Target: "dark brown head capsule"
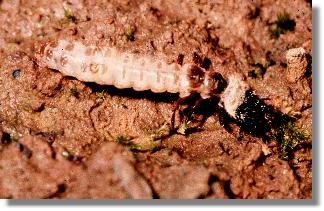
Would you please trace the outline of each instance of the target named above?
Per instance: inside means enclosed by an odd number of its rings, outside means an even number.
[[[192,92],[200,93],[201,97],[204,99],[217,95],[223,92],[227,85],[227,83],[220,73],[209,71],[211,72],[206,72],[206,70],[196,65],[190,65],[187,71],[187,78],[189,82],[189,90],[192,94]]]
[[[214,94],[218,94],[222,93],[227,86],[227,82],[226,81],[222,76],[220,73],[214,72],[210,74],[209,73],[207,80],[208,78],[208,84],[205,85],[208,87],[209,92],[212,96]]]
[[[204,83],[205,75],[205,70],[201,68],[196,65],[192,65],[188,70],[187,75],[187,79],[188,77],[189,84],[191,91],[195,91],[199,92],[199,90],[203,84]]]

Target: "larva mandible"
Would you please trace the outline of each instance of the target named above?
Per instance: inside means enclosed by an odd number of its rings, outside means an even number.
[[[94,82],[104,85],[113,85],[119,88],[132,88],[137,91],[150,90],[156,93],[166,92],[175,93],[180,93],[181,98],[188,96],[193,92],[199,93],[204,100],[212,95],[220,92],[220,83],[223,79],[219,73],[211,73],[193,63],[189,63],[181,65],[174,63],[169,64],[164,61],[159,60],[146,56],[138,57],[130,53],[124,52],[120,52],[115,48],[111,47],[101,48],[94,46],[88,46],[76,41],[72,42],[65,40],[60,40],[43,43],[39,48],[36,56],[40,62],[50,68],[58,70],[66,75],[75,77],[81,81]]]

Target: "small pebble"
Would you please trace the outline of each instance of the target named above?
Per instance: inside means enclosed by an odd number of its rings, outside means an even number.
[[[70,155],[69,152],[65,151],[63,151],[62,154],[63,157],[67,159],[71,156]]]
[[[13,71],[12,74],[13,77],[16,78],[20,76],[21,70],[19,69],[17,69]]]
[[[287,77],[288,81],[294,83],[298,81],[299,79],[303,77],[306,71],[307,66],[308,62],[306,56],[306,51],[302,48],[293,48],[295,49],[290,49],[286,52],[287,66]]]

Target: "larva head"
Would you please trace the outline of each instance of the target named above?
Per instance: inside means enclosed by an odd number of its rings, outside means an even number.
[[[195,92],[200,92],[200,90],[204,83],[205,77],[205,70],[196,65],[191,65],[188,67],[187,74],[187,78],[189,82],[190,91]]]
[[[221,93],[223,92],[227,85],[227,83],[220,73],[214,72],[209,72],[209,74],[206,74],[204,81],[202,88],[201,86],[200,94],[203,99],[209,98],[213,96],[217,96]]]
[[[208,72],[204,69],[196,65],[189,65],[187,71],[187,78],[189,82],[190,92],[195,92],[200,93],[201,97],[204,99],[208,98],[215,95],[220,94],[224,90],[227,85],[227,83],[220,73],[214,72]]]
[[[39,63],[39,64],[47,66],[48,61],[54,60],[53,59],[53,53],[52,49],[56,47],[57,46],[57,42],[53,41],[48,41],[41,43],[37,49],[35,55]]]

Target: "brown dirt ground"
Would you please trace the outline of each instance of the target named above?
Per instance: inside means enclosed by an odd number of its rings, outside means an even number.
[[[66,77],[54,70],[39,66],[34,56],[36,48],[43,40],[64,37],[94,44],[115,46],[119,49],[136,53],[156,55],[171,62],[176,62],[180,54],[184,56],[184,62],[191,62],[194,51],[202,58],[208,58],[211,62],[209,69],[216,70],[226,77],[232,72],[238,70],[247,76],[252,64],[259,63],[264,64],[269,57],[276,63],[269,67],[262,78],[246,77],[255,93],[283,113],[293,112],[298,114],[297,125],[311,135],[312,120],[311,73],[294,82],[290,82],[286,64],[285,52],[292,48],[303,47],[311,59],[312,51],[312,9],[309,1],[301,0],[259,0],[253,1],[233,0],[201,1],[169,0],[162,1],[126,0],[41,0],[36,1],[20,0],[0,0],[0,198],[117,198],[264,198],[268,199],[287,198],[312,198],[312,153],[311,144],[296,149],[289,161],[280,159],[277,142],[271,141],[266,146],[261,139],[248,134],[240,135],[238,125],[231,124],[233,132],[229,132],[219,122],[220,113],[214,111],[200,129],[185,136],[178,134],[166,135],[152,142],[152,135],[166,122],[170,121],[176,95],[134,91],[130,89],[120,90],[110,86],[101,86],[91,83],[84,83],[74,78]],[[269,30],[274,27],[277,14],[287,11],[296,24],[294,30],[285,32],[276,39],[270,36]],[[130,27],[135,28],[134,41],[127,41],[123,33]],[[126,146],[116,142],[122,140],[121,136],[133,138],[134,145]],[[267,155],[263,154],[266,147],[272,152]],[[72,17],[68,18],[64,10],[69,11]],[[159,144],[159,148],[151,151],[154,146]],[[140,146],[141,150],[133,150]]]

